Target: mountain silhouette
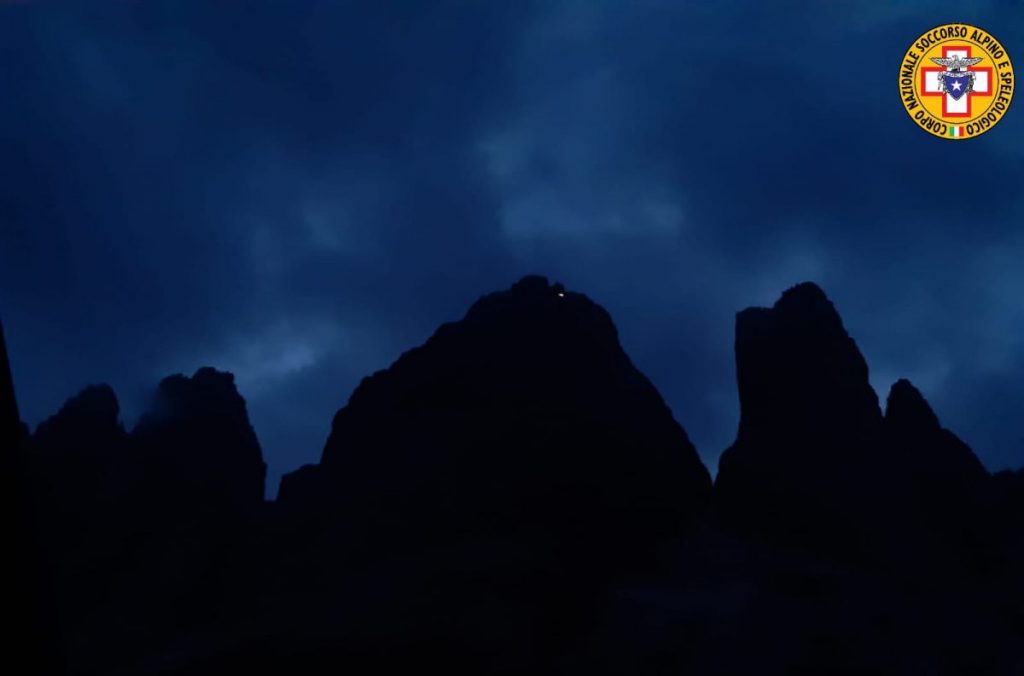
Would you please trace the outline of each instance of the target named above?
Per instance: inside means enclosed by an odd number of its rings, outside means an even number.
[[[142,416],[132,433],[133,441],[146,453],[145,461],[153,490],[168,492],[162,499],[186,500],[195,508],[216,513],[254,511],[263,502],[266,467],[258,440],[248,418],[245,402],[237,391],[233,375],[207,367],[199,369],[192,377],[174,375],[166,378],[160,383],[149,409]]]
[[[474,302],[466,314],[361,382],[335,417],[320,460],[284,476],[275,502],[264,501],[266,464],[233,375],[208,368],[163,379],[135,427],[126,431],[115,393],[105,384],[87,387],[28,435],[20,423],[0,332],[0,409],[8,484],[24,496],[22,540],[24,552],[41,543],[39,566],[24,564],[18,576],[42,575],[54,602],[25,594],[14,618],[41,608],[55,639],[44,651],[67,662],[43,672],[74,674],[250,674],[404,673],[428,668],[467,674],[585,673],[596,674],[1024,674],[1024,472],[988,473],[966,443],[944,427],[920,391],[905,379],[891,386],[883,411],[868,378],[868,365],[827,294],[810,282],[791,287],[771,308],[750,308],[737,314],[735,347],[740,420],[735,441],[722,455],[714,484],[683,429],[649,380],[630,362],[608,313],[587,297],[535,275]]]
[[[891,387],[883,417],[869,382],[867,364],[823,290],[808,282],[787,290],[771,309],[751,308],[739,313],[736,324],[736,354],[741,416],[736,442],[723,453],[715,490],[716,512],[729,530],[848,559],[871,558],[886,566],[892,563],[894,547],[904,550],[898,558],[909,561],[910,551],[922,556],[958,556],[964,548],[948,547],[952,539],[982,539],[984,488],[990,476],[968,446],[943,427],[927,402],[910,382],[902,378]]]
[[[907,379],[900,379],[893,385],[888,396],[884,421],[885,438],[897,448],[891,455],[893,461],[914,466],[923,476],[922,481],[945,483],[971,483],[981,481],[988,473],[970,448],[953,433],[941,427],[938,418],[920,392]]]
[[[635,368],[619,344],[616,329],[605,311],[581,294],[568,292],[540,277],[526,277],[507,291],[488,295],[473,305],[463,320],[442,326],[424,345],[406,353],[389,368],[363,380],[334,420],[319,468],[321,492],[312,497],[316,509],[332,509],[347,514],[356,537],[374,539],[374,547],[430,545],[474,539],[481,535],[538,536],[575,552],[589,551],[610,562],[627,542],[633,551],[685,533],[695,522],[710,495],[711,480],[689,440],[651,383]],[[286,481],[280,502],[303,499]]]
[[[52,587],[62,602],[57,624],[67,643],[77,645],[74,655],[85,670],[105,673],[121,661],[143,660],[180,631],[202,628],[235,596],[240,576],[230,574],[241,565],[263,509],[265,463],[232,375],[204,367],[191,377],[173,375],[160,382],[149,407],[131,433],[125,432],[116,395],[108,385],[92,385],[67,401],[59,412],[39,425],[29,441],[29,480]]]
[[[888,396],[884,424],[884,444],[890,471],[898,484],[897,499],[888,508],[889,514],[897,513],[905,515],[907,533],[896,533],[911,557],[929,556],[932,569],[938,570],[940,561],[945,558],[968,567],[985,566],[991,563],[985,559],[996,535],[991,531],[988,516],[992,512],[990,503],[991,477],[969,446],[948,430],[942,428],[937,417],[919,391],[908,380],[899,380],[892,387]],[[967,574],[969,570],[951,570],[951,574]]]
[[[859,546],[870,526],[863,498],[863,486],[888,483],[881,443],[883,420],[876,395],[868,382],[868,366],[835,309],[822,290],[809,282],[788,289],[772,308],[749,308],[737,314],[735,350],[741,420],[735,443],[721,455],[716,485],[716,510],[728,528],[781,541],[847,550]]]
[[[462,320],[442,326],[425,344],[404,354],[392,366],[363,380],[335,418],[320,464],[284,478],[278,501],[300,525],[289,530],[301,533],[318,515],[328,526],[314,536],[346,544],[340,556],[349,566],[374,568],[373,583],[390,587],[428,576],[432,589],[414,589],[394,602],[391,612],[454,639],[470,608],[488,608],[491,620],[480,619],[471,639],[448,649],[464,654],[503,636],[531,637],[538,653],[550,654],[556,625],[566,640],[587,626],[589,605],[599,591],[621,577],[646,573],[657,567],[659,557],[695,527],[710,496],[711,480],[688,438],[650,382],[637,370],[619,344],[616,328],[604,310],[584,296],[533,275],[476,302]],[[380,640],[381,652],[373,661],[393,658],[401,649],[391,640],[375,635],[362,642]],[[406,659],[415,663],[421,648],[411,645]],[[491,649],[511,654],[515,649],[498,641]],[[448,604],[446,620],[437,615],[438,604]],[[312,552],[322,562],[325,547]]]

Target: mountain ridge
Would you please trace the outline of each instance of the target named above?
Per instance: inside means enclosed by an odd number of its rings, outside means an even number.
[[[682,425],[623,349],[610,314],[584,295],[532,274],[473,303],[461,319],[443,324],[426,341],[362,380],[334,417],[320,461],[284,475],[276,502],[265,501],[263,453],[232,375],[209,367],[163,379],[137,425],[126,431],[114,391],[105,385],[87,387],[26,437],[19,424],[5,426],[27,465],[28,484],[60,604],[58,634],[67,653],[67,673],[324,673],[336,669],[401,671],[439,663],[458,673],[663,673],[667,670],[700,673],[835,673],[839,659],[850,673],[895,674],[919,667],[938,674],[1013,673],[1021,664],[1013,646],[1023,639],[1024,485],[1019,472],[989,473],[966,444],[944,427],[920,391],[904,378],[892,385],[882,410],[864,358],[830,298],[813,282],[789,287],[771,308],[747,308],[736,315],[736,364],[741,420],[714,483]],[[15,401],[0,331],[0,403]]]

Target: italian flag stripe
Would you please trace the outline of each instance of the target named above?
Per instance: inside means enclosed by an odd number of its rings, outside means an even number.
[[[949,128],[948,133],[950,137],[962,137],[962,126],[956,126],[950,125]]]

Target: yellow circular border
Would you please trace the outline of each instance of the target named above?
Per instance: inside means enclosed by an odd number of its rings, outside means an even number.
[[[1008,50],[992,33],[972,25],[960,23],[947,23],[932,27],[913,40],[900,63],[898,79],[901,103],[916,126],[934,136],[953,141],[975,138],[994,128],[1005,116],[1011,104],[1015,82],[1012,64]],[[957,124],[932,115],[919,100],[919,72],[927,52],[947,42],[969,43],[981,49],[993,63],[993,96],[985,110],[968,120],[956,120]],[[949,29],[966,29],[966,37],[949,37],[936,40],[920,53],[916,49],[919,42],[944,28]],[[982,45],[979,40],[985,36],[989,37],[1003,50],[1003,56],[997,59],[989,48]],[[949,126],[963,126],[968,133],[962,136],[949,136]],[[1006,102],[1002,111],[992,110],[1000,99]],[[905,75],[908,69],[912,71],[910,87],[907,88]],[[975,122],[984,118],[989,123],[983,126]],[[992,120],[990,113],[996,117]]]

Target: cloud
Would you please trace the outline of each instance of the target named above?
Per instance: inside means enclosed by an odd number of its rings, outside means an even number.
[[[923,30],[955,14],[997,32],[1021,13],[1005,3],[973,4],[967,17],[951,3],[726,3],[650,3],[562,3],[529,27],[517,87],[525,101],[488,144],[491,172],[503,196],[504,235],[522,260],[539,261],[602,297],[623,326],[627,345],[667,396],[712,468],[719,451],[731,441],[737,415],[731,360],[732,312],[751,304],[770,304],[785,287],[805,279],[817,280],[833,296],[874,370],[873,381],[883,397],[894,379],[911,375],[935,402],[946,423],[973,441],[984,459],[1023,457],[1019,443],[1009,453],[995,447],[1014,444],[1013,433],[979,435],[975,418],[1002,425],[982,412],[988,395],[977,389],[970,400],[949,397],[964,386],[969,373],[1013,371],[1020,351],[1013,298],[1022,288],[1010,265],[1021,204],[1014,187],[1023,179],[1016,133],[1022,123],[1009,117],[992,135],[954,147],[917,132],[893,96],[894,72],[907,45]],[[975,190],[949,194],[950,165],[984,168]],[[677,216],[666,229],[644,214],[645,204],[671,205]]]
[[[111,381],[131,414],[164,374],[208,364],[236,370],[274,474],[317,458],[332,415],[357,382],[462,313],[477,296],[533,271],[557,278],[609,307],[629,353],[661,390],[711,468],[734,434],[737,414],[731,340],[734,312],[750,304],[770,304],[785,287],[808,278],[824,284],[868,358],[879,390],[900,375],[915,377],[947,425],[963,434],[990,465],[1024,464],[1024,450],[1008,420],[1022,417],[1019,253],[1021,118],[1013,109],[997,130],[969,143],[948,144],[918,132],[897,103],[895,77],[905,47],[925,28],[953,17],[989,28],[1015,55],[1024,51],[1005,28],[1024,17],[1011,3],[732,3],[620,2],[462,3],[399,8],[382,3],[165,2],[19,5],[0,9],[0,300],[25,416],[35,423],[88,382]],[[971,191],[948,191],[950,166],[967,167]]]
[[[502,85],[519,24],[528,17],[528,2],[500,12],[464,6],[439,15],[419,10],[401,13],[375,4],[146,2],[48,5],[4,10],[0,39],[5,67],[0,72],[4,103],[0,108],[0,295],[26,416],[35,423],[87,382],[112,381],[131,411],[163,374],[208,363],[236,369],[249,398],[274,399],[282,406],[309,406],[326,422],[367,368],[383,367],[376,345],[397,352],[426,337],[428,326],[484,289],[506,281],[500,248],[488,245],[497,199],[481,175],[475,130],[502,111]],[[290,383],[331,362],[339,383],[325,402],[287,400]],[[315,459],[322,441],[300,436],[287,448],[266,450],[277,468]],[[341,340],[373,330],[376,340]],[[492,278],[460,286],[466,275]]]

